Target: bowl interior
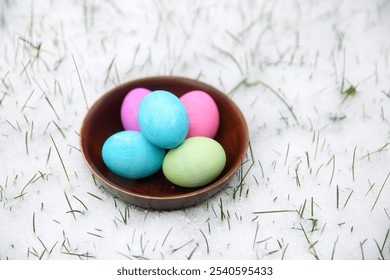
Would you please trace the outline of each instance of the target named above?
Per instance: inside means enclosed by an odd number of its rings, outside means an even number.
[[[96,177],[107,187],[116,194],[128,197],[153,200],[184,198],[200,195],[208,192],[215,193],[218,187],[232,176],[239,166],[246,152],[248,143],[248,132],[246,123],[239,109],[228,96],[211,86],[198,81],[179,77],[150,77],[129,82],[116,87],[105,94],[92,106],[85,117],[81,130],[81,149],[86,163]],[[218,107],[220,115],[220,124],[218,132],[215,138],[223,147],[226,153],[226,165],[220,176],[209,185],[197,188],[185,188],[174,185],[166,179],[161,170],[153,175],[146,178],[133,180],[120,177],[109,170],[102,160],[101,151],[103,144],[108,137],[117,132],[123,130],[120,117],[120,109],[123,99],[129,91],[138,87],[143,87],[152,90],[164,89],[171,92],[179,97],[192,90],[201,90],[207,92],[214,100]]]

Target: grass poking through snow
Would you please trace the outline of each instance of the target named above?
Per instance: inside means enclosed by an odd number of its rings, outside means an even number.
[[[390,39],[382,33],[390,24],[390,18],[384,16],[390,8],[386,1],[327,1],[322,3],[289,1],[242,1],[231,3],[196,1],[147,1],[134,5],[126,1],[74,1],[65,7],[58,1],[30,1],[27,6],[19,0],[0,2],[0,179],[0,259],[262,259],[390,259],[389,242],[389,155],[390,91],[387,74],[390,69]],[[106,192],[84,163],[80,147],[80,129],[85,113],[102,94],[115,86],[140,77],[159,75],[184,76],[208,83],[224,92],[237,104],[247,121],[250,138],[247,154],[234,175],[214,197],[199,205],[187,209],[168,212],[139,209]]]

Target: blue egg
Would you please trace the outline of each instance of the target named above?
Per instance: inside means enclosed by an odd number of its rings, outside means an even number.
[[[109,169],[116,174],[122,177],[132,179],[144,178],[158,171],[161,167],[165,154],[164,150],[155,146],[145,139],[141,132],[135,131],[122,131],[114,134],[107,139],[103,145],[102,150],[102,157],[104,162]]]
[[[178,146],[183,142],[187,134],[189,126],[188,114],[184,105],[177,96],[167,91],[160,90],[156,90],[145,96],[139,106],[138,111],[138,121],[141,131],[145,138],[158,147],[166,149],[170,149]]]

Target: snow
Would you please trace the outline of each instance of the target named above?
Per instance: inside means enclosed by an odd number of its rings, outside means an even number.
[[[272,259],[390,259],[390,122],[390,6],[388,1],[249,1],[100,1],[96,0],[76,1],[7,0],[0,2],[0,259]],[[226,91],[241,109],[248,123],[252,151],[243,167],[243,174],[237,173],[230,183],[231,187],[198,206],[171,212],[149,211],[124,203],[96,185],[79,151],[79,130],[86,111],[102,94],[118,84],[141,77],[156,75],[175,75],[198,79]],[[246,171],[242,192],[233,196],[235,188]],[[346,98],[348,89],[357,91]]]

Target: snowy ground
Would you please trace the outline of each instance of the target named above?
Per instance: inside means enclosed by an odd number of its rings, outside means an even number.
[[[0,259],[316,259],[390,259],[390,1],[140,1],[43,1],[1,0],[0,8]],[[105,92],[116,85],[137,78],[162,74],[185,76],[209,83],[230,95],[244,113],[249,127],[252,151],[241,172],[231,180],[231,187],[199,206],[172,212],[147,211],[124,203],[97,186],[85,164],[79,149],[79,129],[88,107]],[[242,194],[233,197],[234,189],[243,181]]]

